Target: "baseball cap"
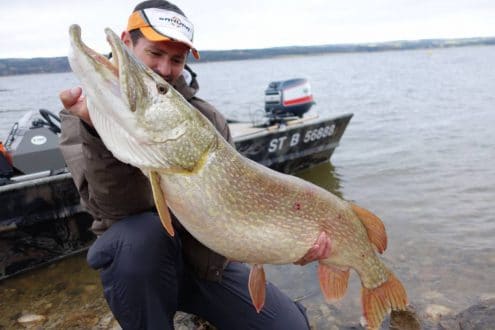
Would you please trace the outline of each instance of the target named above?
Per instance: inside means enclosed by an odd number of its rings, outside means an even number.
[[[174,11],[158,8],[145,8],[133,12],[129,18],[127,29],[129,31],[139,29],[146,38],[151,41],[175,41],[183,43],[190,47],[192,53],[195,58],[199,59],[199,53],[193,44],[194,27],[192,23],[184,16]]]

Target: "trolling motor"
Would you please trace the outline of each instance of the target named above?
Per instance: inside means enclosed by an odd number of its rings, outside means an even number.
[[[301,118],[305,113],[309,111],[313,104],[315,104],[309,82],[303,78],[298,78],[282,81],[275,81],[270,83],[265,91],[265,111],[271,122],[280,122],[291,117],[297,117]]]

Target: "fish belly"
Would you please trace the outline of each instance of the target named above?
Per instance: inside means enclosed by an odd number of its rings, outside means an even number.
[[[189,174],[174,174],[162,175],[162,187],[169,206],[182,224],[191,234],[208,247],[230,259],[253,263],[261,263],[282,264],[294,262],[302,257],[316,240],[320,231],[318,205],[314,200],[317,196],[310,190],[316,187],[297,178],[280,174],[242,157],[226,148],[211,156],[200,171]]]

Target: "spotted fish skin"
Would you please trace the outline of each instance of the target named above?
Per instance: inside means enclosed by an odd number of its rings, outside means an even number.
[[[386,313],[393,309],[404,310],[407,304],[407,295],[403,286],[377,255],[386,249],[387,239],[384,226],[380,219],[368,211],[344,200],[317,186],[299,178],[274,171],[242,156],[220,135],[209,121],[165,81],[134,57],[110,28],[105,30],[112,49],[114,64],[82,43],[80,28],[74,25],[70,29],[72,50],[69,59],[72,69],[81,82],[88,99],[88,107],[93,124],[106,146],[116,158],[141,169],[150,178],[156,205],[165,228],[171,235],[175,234],[168,211],[169,207],[185,228],[206,246],[230,259],[254,264],[248,284],[254,306],[259,312],[264,302],[264,278],[263,264],[286,264],[296,262],[305,255],[323,232],[331,239],[331,251],[329,257],[319,261],[318,275],[322,292],[328,301],[339,299],[346,293],[350,268],[357,272],[361,280],[363,310],[370,329],[378,329]]]

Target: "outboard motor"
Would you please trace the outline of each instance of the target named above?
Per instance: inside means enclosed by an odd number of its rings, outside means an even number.
[[[39,114],[33,111],[27,113],[22,117],[20,121],[14,124],[5,143],[5,146],[11,158],[11,165],[15,171],[14,175],[22,175],[47,173],[51,174],[64,171],[66,166],[64,159],[59,148],[59,138],[57,134],[60,132],[60,128],[57,124],[58,117],[47,110],[41,109]]]
[[[310,109],[314,102],[309,82],[303,78],[297,78],[288,80],[271,82],[265,92],[265,110],[268,116],[275,117],[301,117]]]

